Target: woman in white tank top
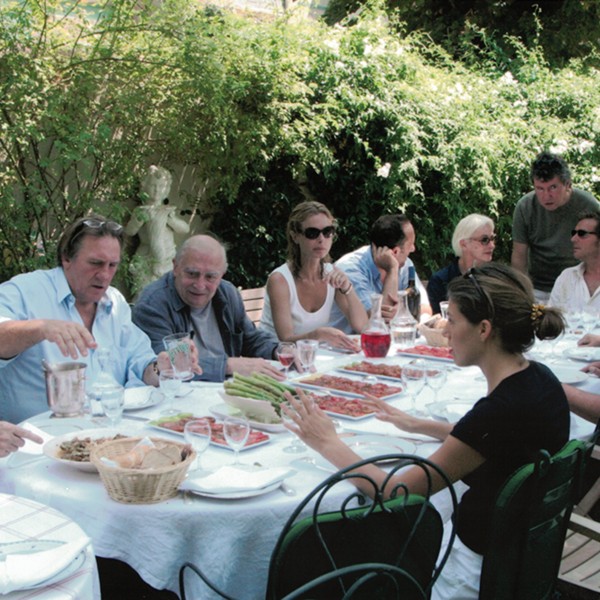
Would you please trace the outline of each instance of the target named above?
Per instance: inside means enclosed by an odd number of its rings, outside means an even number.
[[[265,303],[260,327],[273,332],[281,341],[294,341],[305,338],[323,341],[337,347],[347,348],[356,352],[360,350],[360,346],[343,332],[328,325],[332,306],[335,301],[357,333],[366,326],[368,319],[367,314],[345,273],[331,265],[329,254],[333,241],[337,223],[328,208],[319,202],[309,201],[297,205],[292,212],[287,225],[288,255],[286,263],[274,270],[267,281]]]

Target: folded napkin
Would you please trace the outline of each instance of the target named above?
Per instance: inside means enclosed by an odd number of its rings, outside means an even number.
[[[242,469],[231,466],[225,466],[207,476],[201,477],[190,477],[183,482],[179,489],[185,490],[216,494],[231,493],[261,489],[281,481],[293,471],[284,467],[253,470]]]
[[[0,594],[6,594],[13,591],[32,588],[58,574],[69,565],[90,542],[89,538],[82,537],[71,542],[67,542],[52,549],[29,553],[9,554],[10,550],[5,550],[7,554],[4,560],[0,560]]]

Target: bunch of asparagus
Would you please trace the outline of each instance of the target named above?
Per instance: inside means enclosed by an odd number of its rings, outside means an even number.
[[[234,373],[233,378],[224,382],[224,389],[228,394],[243,397],[261,400],[269,401],[275,409],[276,413],[280,416],[280,404],[285,401],[284,392],[287,391],[295,395],[295,389],[267,375],[258,373],[254,373],[250,376],[245,376],[238,373]]]

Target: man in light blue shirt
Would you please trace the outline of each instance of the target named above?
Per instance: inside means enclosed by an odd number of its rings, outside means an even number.
[[[352,283],[359,298],[369,313],[371,308],[371,294],[376,293],[383,295],[382,315],[387,322],[392,319],[397,309],[397,291],[408,288],[409,274],[409,267],[415,267],[409,256],[415,249],[415,230],[405,214],[383,215],[374,222],[370,234],[370,244],[345,255],[336,262],[336,266],[345,272]],[[352,328],[339,309],[334,306],[329,325],[341,329],[347,333],[352,333]],[[415,272],[415,282],[421,294],[421,314],[432,315],[426,291]]]
[[[110,286],[120,261],[123,233],[120,225],[95,214],[77,220],[65,230],[58,245],[58,267],[15,276],[0,286],[0,419],[16,423],[48,409],[42,359],[52,363],[75,359],[87,364],[86,379],[92,383],[100,370],[95,350],[100,347],[111,348],[112,374],[121,384],[129,386],[158,384],[156,357],[147,335],[132,323],[129,305],[118,290]]]

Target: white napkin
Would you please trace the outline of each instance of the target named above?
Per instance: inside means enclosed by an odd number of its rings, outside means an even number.
[[[83,537],[51,549],[27,554],[9,554],[0,564],[0,594],[6,594],[13,591],[30,588],[49,579],[67,567],[90,542],[89,538]]]
[[[179,489],[219,494],[261,489],[281,481],[293,472],[289,469],[284,467],[253,470],[242,469],[231,466],[224,466],[208,476],[200,477],[190,477],[183,482]]]
[[[124,391],[124,409],[126,410],[132,408],[140,408],[150,403],[150,398],[151,394],[156,388],[152,386],[140,386],[136,387],[126,388]]]
[[[25,444],[19,448],[18,452],[39,455],[43,454],[43,447],[45,443],[55,437],[28,422],[25,422],[21,427],[39,436],[43,439],[43,443],[37,443],[27,439],[25,439]]]

